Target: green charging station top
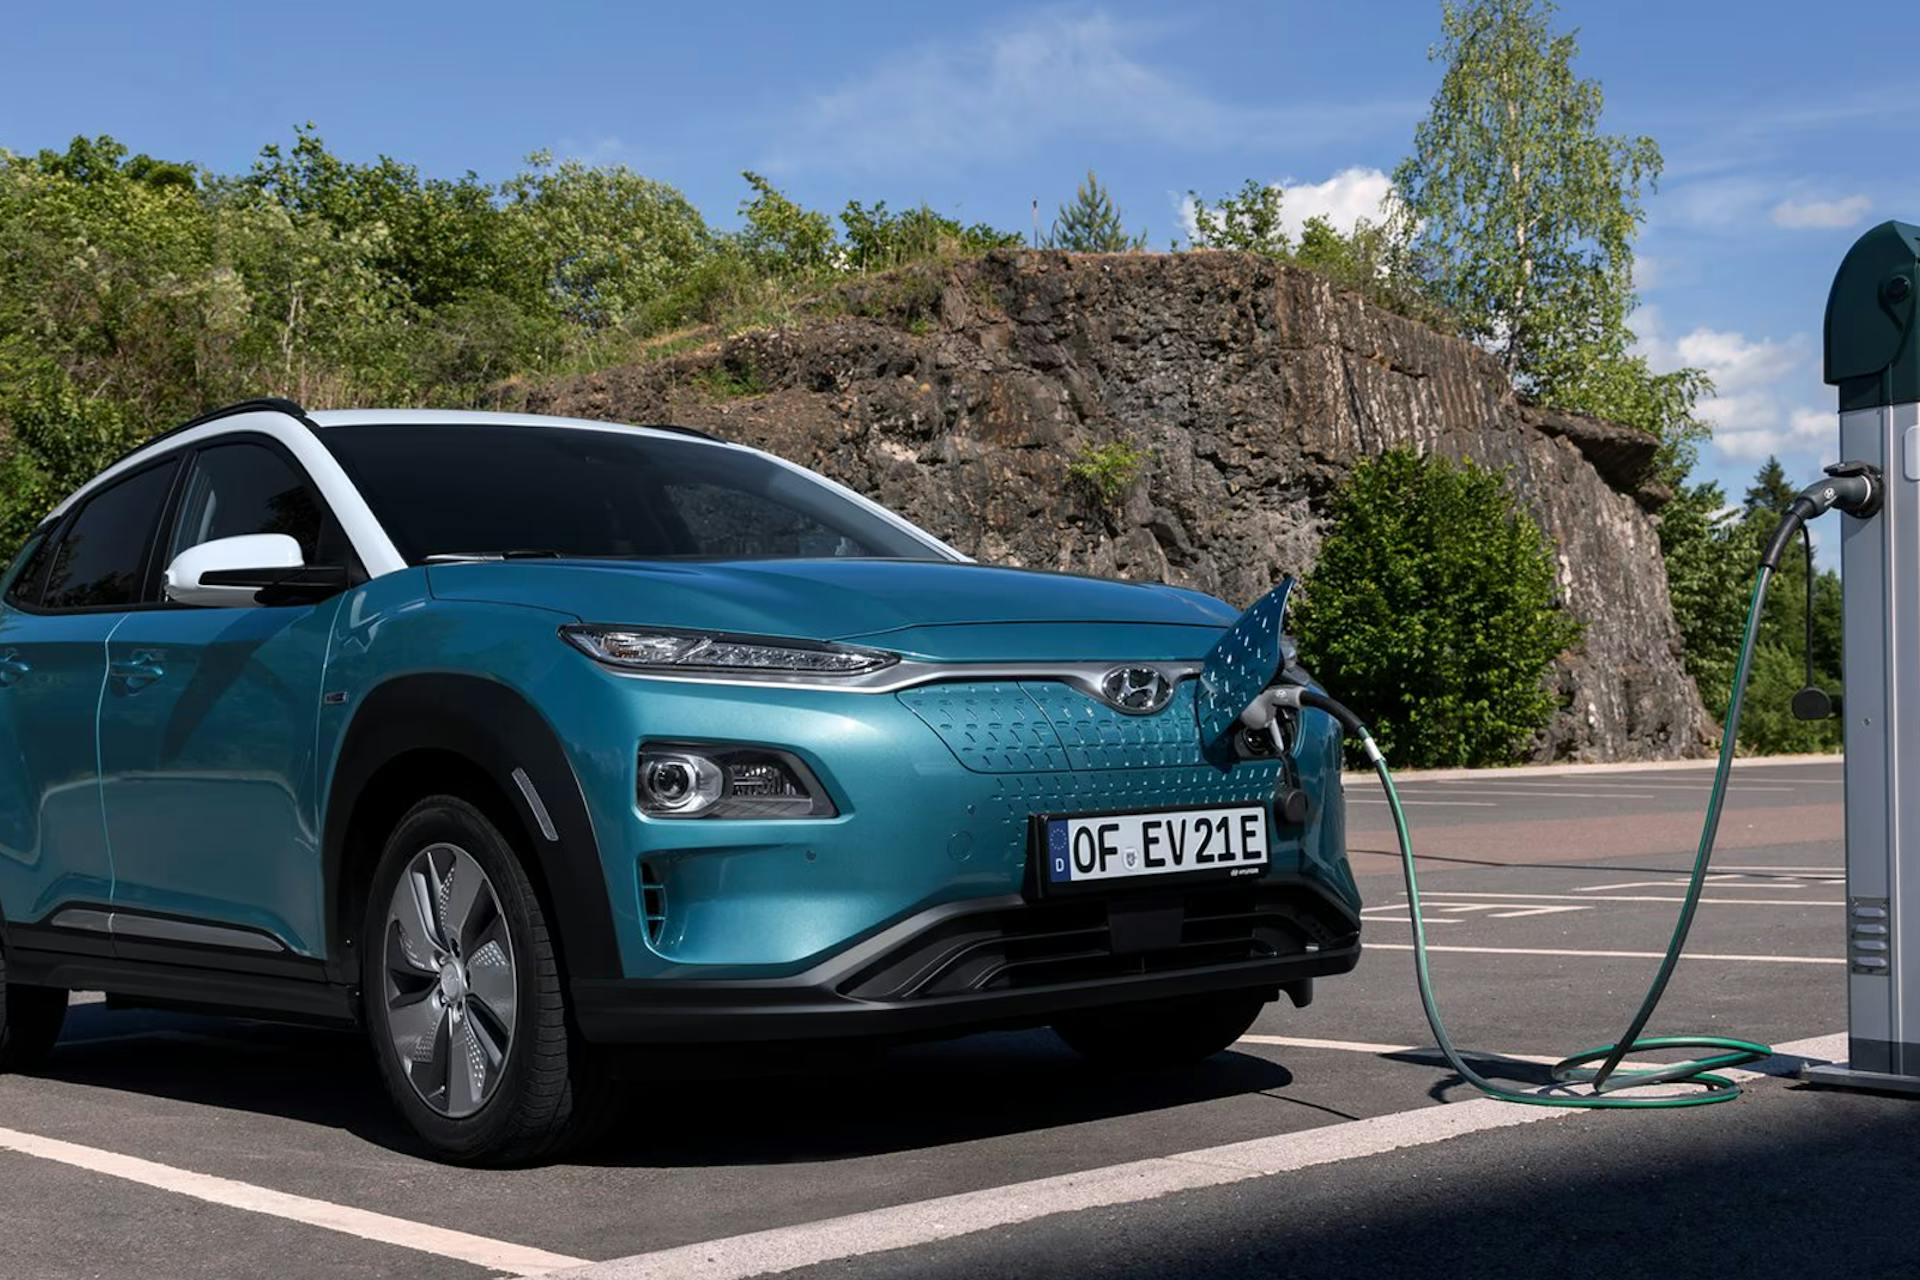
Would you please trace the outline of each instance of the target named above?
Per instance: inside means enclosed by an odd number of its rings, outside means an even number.
[[[1864,233],[1847,254],[1832,284],[1825,316],[1825,382],[1838,387],[1840,412],[1920,401],[1920,325],[1916,325],[1916,294],[1920,292],[1920,226],[1890,220]]]

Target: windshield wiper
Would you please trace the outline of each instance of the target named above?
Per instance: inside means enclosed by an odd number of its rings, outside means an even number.
[[[551,549],[518,548],[501,551],[487,552],[436,553],[423,558],[422,564],[449,564],[504,561],[534,559],[556,559],[569,558],[567,553]]]

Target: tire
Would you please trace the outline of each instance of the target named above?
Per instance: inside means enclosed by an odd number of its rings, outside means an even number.
[[[452,1163],[506,1166],[534,1161],[564,1150],[601,1106],[605,1084],[586,1047],[569,1029],[562,978],[548,924],[522,864],[501,832],[478,808],[454,796],[435,796],[419,802],[398,824],[384,849],[370,888],[362,952],[362,989],[367,1027],[388,1093],[414,1130],[436,1155]]]
[[[33,1071],[42,1065],[57,1041],[66,1016],[69,998],[68,992],[60,989],[7,984],[5,955],[0,951],[0,1074]]]
[[[1053,1024],[1057,1035],[1079,1054],[1104,1068],[1159,1069],[1195,1064],[1226,1050],[1250,1029],[1268,1000],[1264,992],[1230,992],[1170,1001],[1109,1007],[1063,1017]]]

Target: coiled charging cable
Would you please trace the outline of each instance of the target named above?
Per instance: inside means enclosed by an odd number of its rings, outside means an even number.
[[[1426,1019],[1444,1058],[1463,1080],[1493,1098],[1526,1105],[1599,1109],[1664,1109],[1724,1102],[1739,1095],[1739,1083],[1718,1072],[1750,1065],[1773,1055],[1769,1045],[1737,1038],[1705,1035],[1647,1036],[1643,1034],[1665,993],[1685,946],[1704,889],[1733,763],[1739,721],[1768,586],[1785,546],[1807,521],[1836,506],[1863,518],[1879,509],[1879,472],[1858,463],[1829,469],[1834,479],[1810,487],[1794,500],[1769,541],[1754,582],[1713,781],[1686,893],[1660,967],[1627,1029],[1617,1041],[1572,1054],[1549,1068],[1555,1085],[1587,1085],[1585,1092],[1531,1092],[1507,1087],[1476,1072],[1453,1043],[1435,1000],[1415,860],[1407,822],[1390,770],[1365,724],[1348,708],[1316,689],[1295,685],[1273,686],[1249,707],[1242,721],[1257,730],[1274,726],[1274,707],[1312,707],[1333,716],[1363,748],[1382,786],[1393,820],[1408,900],[1417,986]],[[1707,1051],[1704,1055],[1644,1068],[1619,1069],[1626,1055],[1671,1050]],[[1615,1091],[1666,1084],[1699,1085],[1693,1091],[1653,1096],[1621,1096]]]

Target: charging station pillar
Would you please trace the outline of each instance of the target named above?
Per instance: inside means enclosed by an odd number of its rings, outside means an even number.
[[[1864,519],[1842,514],[1844,764],[1849,1062],[1812,1069],[1806,1077],[1826,1084],[1920,1092],[1920,325],[1915,324],[1920,292],[1920,226],[1889,221],[1865,233],[1849,252],[1832,285],[1824,322],[1825,381],[1839,390],[1839,458],[1876,465],[1887,483],[1883,508]]]

